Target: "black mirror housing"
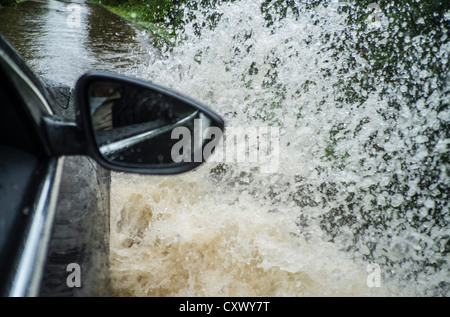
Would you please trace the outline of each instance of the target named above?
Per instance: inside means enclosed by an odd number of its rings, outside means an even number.
[[[207,160],[203,151],[205,144],[203,137],[205,130],[211,128],[222,132],[224,128],[224,120],[209,108],[190,98],[168,89],[152,83],[118,74],[102,72],[89,72],[80,77],[75,86],[75,101],[79,109],[77,124],[82,130],[86,154],[95,159],[99,164],[108,169],[122,172],[159,175],[176,174],[181,173],[194,169]],[[217,132],[212,134],[218,139]],[[179,140],[180,135],[184,138]]]

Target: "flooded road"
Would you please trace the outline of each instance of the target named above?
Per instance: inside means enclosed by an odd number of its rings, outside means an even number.
[[[148,38],[134,28],[123,19],[99,6],[89,4],[85,1],[46,1],[27,1],[14,7],[6,8],[0,11],[0,32],[17,50],[38,74],[58,82],[73,86],[77,79],[84,73],[90,70],[97,70],[123,72],[128,71],[134,67],[138,67],[152,60],[152,51],[156,52],[148,43]]]
[[[345,22],[346,14],[336,14],[327,7],[317,6],[312,16],[308,10],[300,10],[297,17],[290,15],[268,27],[258,1],[240,1],[220,6],[216,12],[222,16],[214,29],[202,28],[200,34],[196,22],[187,23],[180,43],[168,54],[161,54],[151,47],[149,38],[123,20],[103,9],[85,2],[26,1],[17,7],[0,10],[0,31],[18,50],[39,74],[72,85],[82,73],[91,69],[114,71],[150,80],[186,94],[202,102],[224,116],[227,127],[255,128],[279,127],[276,168],[268,171],[231,158],[208,163],[190,173],[168,177],[143,176],[114,173],[111,185],[111,271],[114,295],[121,296],[336,296],[419,295],[446,296],[450,295],[449,238],[448,157],[449,83],[439,86],[424,66],[427,60],[413,59],[412,64],[399,65],[400,83],[409,69],[416,70],[418,75],[397,86],[376,75],[368,87],[372,62],[354,42],[354,31]],[[436,63],[447,63],[449,50],[448,39],[443,36],[433,52]],[[404,40],[424,56],[426,37]],[[403,95],[421,85],[423,98],[408,101]],[[79,4],[79,19],[72,20],[68,5]],[[345,48],[332,45],[339,37],[346,38]],[[191,12],[199,21],[210,21],[201,13]],[[353,95],[358,102],[347,99],[350,90]],[[249,145],[249,152],[260,150]],[[339,86],[351,82],[351,88]]]

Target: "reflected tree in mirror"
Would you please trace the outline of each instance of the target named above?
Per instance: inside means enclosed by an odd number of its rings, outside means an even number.
[[[103,157],[111,162],[129,165],[168,166],[180,163],[181,159],[173,157],[173,147],[179,147],[179,138],[173,138],[173,130],[181,127],[188,132],[189,142],[183,141],[189,145],[184,147],[181,154],[184,158],[183,162],[193,161],[195,152],[201,151],[204,143],[201,137],[203,133],[211,124],[211,120],[197,108],[175,95],[158,90],[127,83],[126,84],[112,81],[94,81],[88,88],[91,119],[97,145]],[[197,130],[200,122],[200,131]]]

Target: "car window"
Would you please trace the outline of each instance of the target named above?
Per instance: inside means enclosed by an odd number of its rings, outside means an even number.
[[[31,78],[27,76],[6,52],[0,49],[0,63],[2,64],[3,70],[9,81],[15,86],[16,90],[20,91],[21,96],[28,107],[36,122],[39,122],[41,117],[42,113],[53,113],[47,102],[45,98],[33,82]]]
[[[30,79],[20,69],[4,51],[0,49],[0,80],[1,84],[0,91],[2,103],[2,115],[0,119],[0,142],[40,156],[46,152],[48,153],[42,132],[39,128],[42,116],[51,112],[45,99]]]

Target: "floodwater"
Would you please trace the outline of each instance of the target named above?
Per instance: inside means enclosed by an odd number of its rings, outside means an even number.
[[[225,117],[227,129],[238,129],[245,134],[273,129],[269,159],[247,162],[238,156],[224,155],[192,172],[174,176],[143,176],[114,173],[111,188],[111,271],[114,294],[118,296],[348,296],[449,295],[449,180],[448,167],[449,133],[449,79],[440,86],[426,66],[426,56],[398,66],[405,73],[417,70],[416,77],[403,76],[395,86],[381,76],[364,85],[374,64],[356,45],[355,32],[347,27],[344,13],[340,14],[324,6],[299,11],[299,17],[290,14],[268,26],[258,1],[240,1],[219,6],[216,12],[221,18],[212,30],[195,21],[186,25],[182,40],[171,50],[162,52],[152,48],[148,36],[107,11],[80,1],[80,20],[70,20],[69,1],[26,1],[15,9],[0,12],[0,29],[38,73],[71,85],[85,70],[96,69],[115,71],[150,80],[186,94],[209,106]],[[443,36],[433,52],[436,64],[448,65],[449,43]],[[426,52],[427,38],[409,38],[403,40],[413,51]],[[412,86],[424,88],[413,101],[404,97]],[[259,152],[258,146],[247,140],[247,155]],[[333,46],[344,35],[350,35],[344,47]],[[351,87],[355,99],[348,99],[343,87]],[[197,21],[212,21],[200,12],[195,13]],[[384,21],[377,28],[383,33]]]
[[[38,1],[30,0],[13,7],[6,8],[0,12],[0,32],[7,39],[38,74],[53,80],[72,86],[81,75],[90,70],[96,70],[120,72],[152,61],[152,55],[151,51],[155,52],[148,43],[148,38],[139,32],[123,19],[112,13],[98,6],[90,5],[85,1],[54,1],[50,0]],[[140,60],[145,54],[145,61]]]

